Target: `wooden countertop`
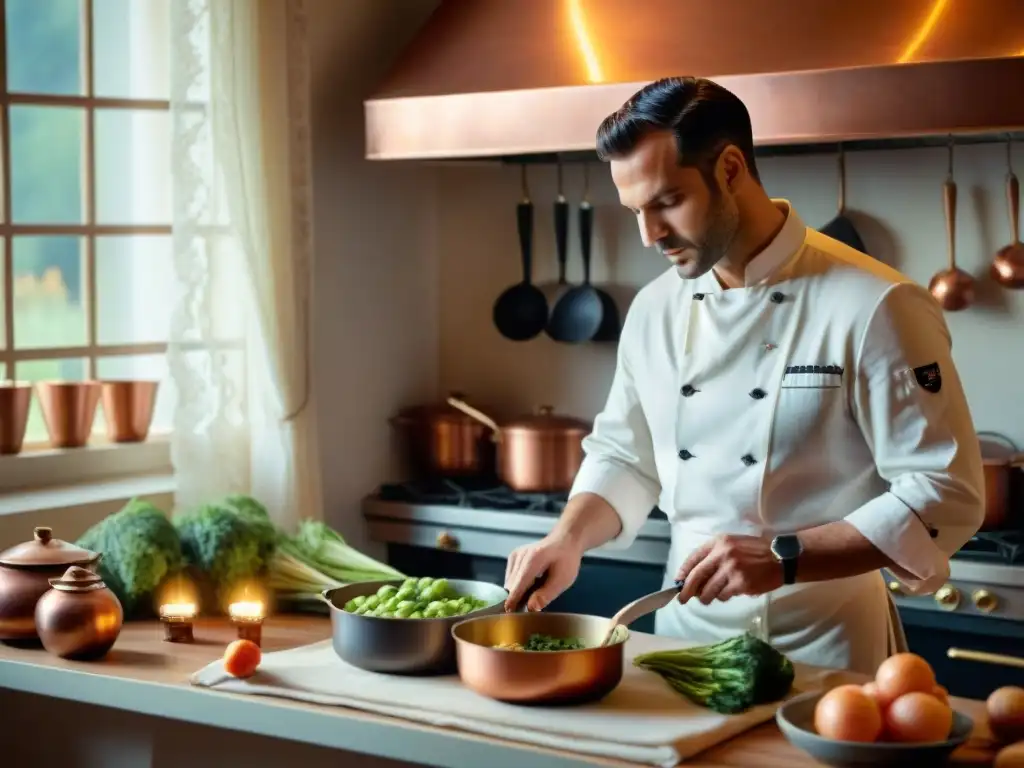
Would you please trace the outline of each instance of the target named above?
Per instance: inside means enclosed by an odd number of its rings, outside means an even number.
[[[637,768],[635,763],[579,756],[462,732],[446,730],[363,712],[260,697],[235,695],[195,688],[187,682],[192,674],[220,656],[235,634],[227,621],[201,620],[195,624],[195,644],[165,643],[159,622],[127,623],[110,655],[98,662],[66,662],[38,649],[21,649],[0,644],[0,687],[141,712],[169,718],[212,725],[412,761],[425,754],[448,753],[451,765],[478,766],[480,748],[500,747],[503,757],[487,761],[492,766],[515,765],[527,758],[532,768],[595,765],[613,768]],[[713,767],[808,768],[819,764],[787,742],[771,721],[686,761],[687,766]],[[326,618],[281,616],[268,620],[262,630],[264,651],[282,650],[324,640],[330,636],[330,624]],[[975,719],[976,727],[971,740],[953,755],[953,766],[990,766],[994,751],[985,722],[983,702],[955,698],[954,707]],[[353,726],[348,730],[336,726],[343,720]],[[332,718],[331,727],[323,728],[323,718]],[[409,738],[399,739],[395,729],[401,729]],[[325,743],[325,738],[337,738],[337,743]],[[100,685],[97,675],[110,685]]]

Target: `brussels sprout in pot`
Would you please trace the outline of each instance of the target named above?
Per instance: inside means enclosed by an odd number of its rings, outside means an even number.
[[[454,625],[468,616],[502,614],[509,593],[498,585],[477,581],[422,578],[415,579],[363,582],[325,591],[321,594],[330,609],[333,649],[342,660],[356,667],[382,673],[418,675],[436,675],[453,674],[456,670],[455,647],[450,631]]]
[[[60,579],[69,567],[75,565],[93,570],[100,559],[99,554],[52,537],[52,530],[48,527],[35,527],[33,540],[0,552],[0,641],[11,643],[39,643],[35,619],[36,604],[43,595],[50,590],[50,579]]]

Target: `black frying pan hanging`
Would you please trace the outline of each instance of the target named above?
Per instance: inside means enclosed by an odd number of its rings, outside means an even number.
[[[602,304],[602,321],[592,340],[599,342],[617,341],[620,336],[621,328],[619,311],[613,297],[607,292],[599,288],[595,288]],[[591,254],[591,239],[593,227],[594,209],[589,203],[585,206],[581,203],[579,214],[579,219],[581,250],[588,274]]]
[[[861,252],[866,253],[865,245],[852,221],[846,215],[845,195],[846,189],[845,156],[841,146],[838,157],[839,195],[837,215],[820,230],[824,234]]]
[[[533,206],[529,194],[525,164],[522,168],[522,199],[517,206],[517,223],[522,262],[523,278],[521,282],[508,288],[500,295],[493,308],[493,322],[504,337],[514,341],[524,341],[534,338],[544,330],[548,320],[548,303],[543,291],[531,282],[532,272]]]
[[[593,215],[593,209],[588,197],[589,188],[587,168],[584,164],[584,191],[579,210],[581,249],[584,276],[583,283],[573,287],[563,294],[552,308],[547,329],[549,335],[560,342],[579,343],[594,339],[600,329],[603,320],[604,304],[599,291],[590,284],[590,250]]]
[[[564,194],[563,183],[563,165],[559,158],[557,168],[557,194],[553,209],[553,215],[555,230],[556,251],[559,275],[557,284],[545,294],[548,299],[548,306],[552,308],[570,287],[568,283],[566,273],[567,261],[569,204]],[[550,319],[546,331],[551,335]]]

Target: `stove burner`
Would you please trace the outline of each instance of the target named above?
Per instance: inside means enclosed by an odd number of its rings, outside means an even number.
[[[556,514],[561,512],[567,500],[567,493],[519,493],[499,483],[463,480],[458,483],[450,480],[417,481],[382,485],[378,491],[378,496],[381,500],[411,503],[420,503],[504,511],[538,512]]]
[[[504,511],[512,511],[536,514],[560,514],[567,501],[568,493],[519,493],[496,481],[476,480],[461,480],[457,482],[444,479],[383,484],[375,495],[382,501],[416,504],[424,504]],[[665,518],[664,512],[655,508],[651,516]]]
[[[971,540],[954,555],[957,559],[1013,565],[1024,563],[1024,532],[1012,531],[1005,532],[984,532],[976,534]]]

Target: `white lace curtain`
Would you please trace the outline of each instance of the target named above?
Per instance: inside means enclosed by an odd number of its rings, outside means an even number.
[[[172,140],[174,183],[174,251],[177,291],[168,357],[171,382],[178,395],[171,449],[177,484],[176,510],[186,510],[231,492],[250,493],[264,503],[284,528],[305,517],[322,517],[310,354],[312,257],[309,68],[304,0],[172,0]]]

